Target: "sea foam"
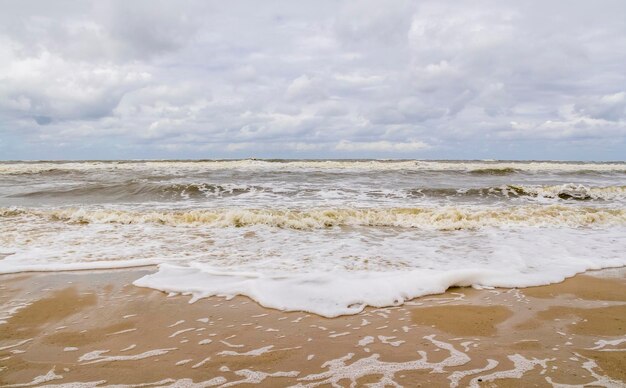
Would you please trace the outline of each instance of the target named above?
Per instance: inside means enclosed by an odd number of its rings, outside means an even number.
[[[574,227],[598,225],[626,225],[626,210],[621,209],[563,206],[529,206],[501,207],[453,206],[398,208],[360,208],[262,209],[203,209],[180,211],[140,211],[96,208],[25,209],[17,208],[0,208],[0,218],[21,217],[34,217],[50,221],[57,221],[81,224],[97,223],[106,224],[143,224],[148,223],[166,225],[202,224],[215,227],[240,227],[258,225],[295,229],[311,229],[346,226],[401,227],[442,230],[472,229],[491,226],[563,226]]]
[[[626,173],[626,163],[622,162],[608,163],[539,161],[535,162],[479,161],[431,161],[409,160],[390,161],[378,160],[313,160],[307,161],[297,160],[293,161],[287,160],[279,161],[257,160],[239,160],[189,161],[119,161],[103,162],[95,161],[73,162],[20,162],[0,163],[0,174],[58,174],[70,172],[100,171],[105,170],[140,171],[153,170],[178,173],[190,171],[207,170],[268,170],[291,171],[332,170],[350,170],[359,171],[370,170],[386,171],[397,170],[442,172],[447,171],[461,171],[479,174],[492,175],[505,175],[521,171],[534,172],[609,172]]]
[[[395,306],[418,296],[442,292],[454,285],[485,287],[524,287],[557,282],[582,271],[626,265],[626,163],[561,162],[320,160],[302,161],[231,160],[227,161],[13,162],[0,162],[0,273],[100,269],[159,265],[157,272],[135,281],[139,286],[192,295],[192,300],[213,295],[245,295],[264,305],[282,310],[304,310],[327,316],[358,313],[366,306]]]
[[[626,259],[592,260],[579,259],[548,262],[537,268],[532,265],[515,269],[503,265],[496,269],[475,267],[453,270],[419,269],[384,272],[353,272],[347,271],[273,275],[259,272],[240,273],[220,271],[205,265],[193,263],[189,266],[180,266],[161,264],[158,271],[135,281],[134,285],[193,296],[191,301],[211,296],[233,297],[240,294],[249,297],[266,307],[287,311],[305,311],[328,317],[360,313],[366,306],[383,307],[400,305],[408,300],[425,295],[442,293],[453,286],[508,287],[528,287],[560,282],[566,278],[587,270],[605,267],[617,267],[626,265]]]

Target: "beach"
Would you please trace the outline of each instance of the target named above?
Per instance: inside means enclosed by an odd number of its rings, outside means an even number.
[[[119,0],[55,1],[3,1],[0,14],[0,387],[125,388],[158,387],[183,388],[220,387],[472,387],[626,388],[626,1],[397,1],[236,2]]]
[[[263,386],[552,386],[575,385],[624,386],[624,380],[626,265],[626,162],[350,160],[243,160],[22,162],[0,162],[0,369],[1,386],[67,385],[74,386],[229,386],[251,382]]]
[[[626,384],[626,272],[622,269],[592,271],[553,285],[520,289],[494,289],[452,288],[441,294],[418,298],[395,307],[369,308],[358,314],[329,319],[305,312],[285,312],[261,307],[247,297],[209,297],[190,304],[190,296],[172,295],[131,285],[132,281],[154,271],[154,268],[128,270],[14,274],[0,276],[2,315],[0,327],[0,385],[5,386],[51,386],[74,383],[78,386],[230,386],[249,383],[261,386],[357,386],[374,385],[429,386],[477,386],[490,387],[572,385],[620,387]]]
[[[470,387],[626,388],[626,1],[397,1],[236,2],[120,0],[52,1],[3,1],[0,14],[0,387],[116,388],[291,387],[301,388]]]

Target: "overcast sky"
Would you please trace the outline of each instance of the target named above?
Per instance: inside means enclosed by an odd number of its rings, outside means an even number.
[[[228,1],[202,2],[172,1],[0,1],[0,159],[227,158],[250,157],[289,158],[459,158],[626,160],[626,1],[307,1]]]

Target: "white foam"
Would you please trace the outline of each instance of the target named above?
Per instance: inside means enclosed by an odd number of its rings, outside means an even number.
[[[146,351],[142,353],[134,355],[103,356],[103,354],[108,353],[110,350],[96,350],[85,354],[81,356],[77,361],[82,362],[85,364],[90,364],[103,362],[120,361],[126,361],[139,360],[151,357],[162,355],[177,349],[175,348],[166,348],[164,349],[157,349]]]
[[[608,349],[605,348],[608,346],[617,346],[621,344],[626,342],[626,338],[617,338],[619,339],[611,340],[599,340],[595,342],[595,347],[588,348],[589,350],[612,351],[626,351],[626,348]]]
[[[222,340],[218,341],[225,345],[232,348],[241,348],[245,346],[246,345],[240,344],[233,344],[224,340]],[[231,338],[230,336],[229,338]]]
[[[280,229],[259,224],[243,228],[208,228],[203,225],[89,224],[53,224],[46,222],[22,223],[0,219],[0,250],[13,252],[0,261],[0,273],[120,268],[166,263],[184,266],[194,262],[221,268],[223,273],[248,272],[271,276],[330,271],[341,274],[341,270],[381,272],[427,268],[447,270],[456,268],[499,267],[503,263],[526,272],[531,272],[546,264],[551,265],[561,261],[564,268],[587,261],[577,272],[592,268],[619,266],[626,261],[625,226],[606,224],[602,214],[552,206],[536,212],[549,215],[546,224],[520,209],[504,211],[514,220],[509,225],[505,219],[497,226],[487,226],[503,214],[501,209],[481,209],[482,219],[473,209],[465,213],[435,211],[417,216],[424,227],[417,230],[395,227],[349,226],[306,230]],[[439,232],[438,227],[462,228],[451,232]],[[183,250],[175,241],[186,241]],[[249,231],[254,231],[254,237],[243,237]],[[570,271],[563,271],[562,276],[572,276]],[[327,217],[339,216],[319,211]],[[429,229],[429,223],[438,226],[433,230]],[[563,220],[554,225],[551,220]],[[619,210],[625,218],[626,210]],[[535,221],[537,226],[527,226]]]
[[[211,360],[211,358],[210,356],[203,359],[203,360],[197,363],[192,366],[192,369],[195,369],[200,367],[204,365],[209,361]]]
[[[39,385],[38,388],[85,388],[102,387],[102,384],[106,383],[106,380],[98,380],[100,381],[80,382],[75,382],[55,384],[51,384]],[[127,385],[122,387],[125,388],[135,387],[139,387],[144,386],[141,384],[134,385]]]
[[[158,260],[145,259],[145,260],[137,259],[139,260],[124,260],[108,261],[86,262],[60,263],[32,264],[27,264],[21,265],[12,260],[4,262],[0,261],[0,273],[5,274],[28,272],[40,272],[63,271],[91,270],[104,269],[111,269],[132,268],[149,266],[159,264]]]
[[[458,387],[460,382],[464,377],[473,375],[482,372],[494,369],[499,364],[496,360],[488,359],[487,364],[484,368],[480,368],[469,370],[459,371],[455,371],[447,377],[450,381],[450,388],[454,388]]]
[[[360,347],[366,346],[374,342],[375,340],[376,339],[372,336],[367,336],[358,341],[358,346],[362,346]]]
[[[258,384],[262,382],[269,377],[295,377],[299,375],[299,371],[291,371],[285,372],[281,371],[270,373],[245,369],[241,370],[234,371],[234,374],[244,377],[243,379],[226,383],[227,384],[222,385],[223,388],[241,384]]]
[[[339,381],[346,379],[351,381],[351,386],[357,386],[357,381],[362,377],[369,375],[381,375],[380,381],[375,385],[380,386],[399,386],[394,380],[395,374],[400,371],[417,370],[430,370],[434,373],[442,373],[445,367],[455,367],[463,365],[470,361],[469,357],[456,349],[450,344],[436,340],[434,335],[423,337],[430,341],[438,348],[449,352],[449,356],[440,362],[428,362],[426,353],[420,352],[421,359],[402,362],[392,362],[380,361],[380,354],[373,354],[368,357],[359,359],[350,364],[346,363],[353,358],[354,354],[350,353],[343,357],[325,362],[321,367],[329,369],[320,373],[304,376],[298,379],[298,387],[313,387],[327,385],[340,386]]]
[[[21,384],[17,384],[5,385],[5,387],[24,387],[35,386],[51,381],[61,379],[64,377],[55,373],[55,367],[48,372],[44,375],[37,376],[30,382]]]
[[[573,353],[578,356],[587,360],[588,361],[583,362],[583,368],[587,370],[595,380],[595,381],[584,384],[584,386],[596,386],[610,388],[623,387],[623,381],[614,380],[608,376],[597,373],[594,369],[598,368],[597,363],[592,359],[584,357],[577,353]],[[565,387],[565,384],[558,384],[552,383],[556,387]],[[546,378],[547,381],[551,382],[550,378]]]
[[[4,347],[0,347],[0,351],[16,347],[20,346],[29,342],[30,341],[32,341],[32,338],[30,339],[23,340],[15,344],[3,346]]]
[[[159,382],[154,383],[155,386],[173,388],[201,388],[217,386],[221,385],[227,382],[227,379],[222,376],[218,376],[208,380],[199,382],[194,382],[191,378],[187,378],[176,380],[168,379],[167,381]]]
[[[173,338],[177,336],[186,332],[192,331],[196,329],[193,326],[192,328],[182,329],[175,332],[169,336],[169,338]]]
[[[585,185],[568,183],[568,184],[542,186],[536,185],[515,185],[502,188],[506,194],[524,193],[526,195],[547,199],[563,197],[567,198],[588,200],[591,199],[598,199],[610,201],[613,200],[622,200],[626,199],[626,186],[593,187]]]
[[[514,364],[513,369],[509,370],[494,372],[490,374],[476,377],[471,380],[468,387],[475,388],[479,388],[480,386],[479,382],[489,382],[494,380],[507,378],[514,379],[519,379],[523,377],[525,373],[535,368],[535,366],[539,366],[546,370],[547,366],[547,362],[555,359],[527,359],[521,355],[517,354],[507,356]]]
[[[29,301],[20,299],[14,299],[16,300],[11,300],[4,303],[2,307],[2,311],[0,311],[0,325],[7,323],[9,319],[22,309],[30,305],[33,302]]]
[[[275,275],[258,272],[226,272],[203,264],[193,263],[189,266],[160,265],[157,273],[148,275],[133,282],[137,286],[154,288],[164,291],[192,295],[194,300],[204,297],[246,295],[266,307],[289,311],[306,311],[328,317],[361,312],[366,305],[378,307],[398,305],[407,300],[425,295],[442,293],[451,286],[526,287],[559,282],[574,274],[595,268],[626,265],[626,258],[621,258],[617,252],[612,256],[602,258],[599,251],[581,257],[562,247],[547,246],[542,256],[521,255],[514,247],[504,248],[497,257],[502,261],[483,259],[483,266],[470,263],[456,262],[456,269],[442,267],[442,262],[436,263],[441,269],[420,269],[380,272],[354,271],[317,272],[288,274],[280,273]],[[541,241],[536,238],[534,248],[542,249]],[[530,242],[526,247],[533,247]]]
[[[319,170],[358,171],[368,170],[387,171],[397,170],[420,171],[479,171],[487,169],[498,170],[518,170],[532,172],[545,171],[576,171],[621,172],[626,170],[626,163],[544,162],[496,162],[462,161],[380,161],[376,160],[362,161],[304,161],[272,162],[261,160],[224,160],[220,161],[165,161],[99,162],[76,162],[54,163],[47,162],[29,163],[0,163],[0,174],[20,174],[39,173],[49,171],[108,171],[123,170],[140,172],[147,171],[182,174],[195,171],[219,170],[272,171],[312,171]]]
[[[274,346],[273,345],[269,345],[264,347],[263,347],[246,352],[239,352],[226,350],[218,353],[216,354],[223,356],[258,356],[267,353],[269,353]]]
[[[256,208],[199,209],[183,211],[148,211],[77,208],[63,208],[42,210],[29,208],[0,208],[0,215],[5,222],[26,223],[31,228],[44,221],[49,228],[49,221],[61,221],[72,224],[120,224],[124,225],[143,224],[153,224],[174,226],[199,225],[222,228],[261,225],[299,230],[322,229],[337,226],[360,226],[413,228],[429,230],[455,230],[505,226],[568,227],[615,226],[626,225],[626,211],[622,208],[606,208],[554,205],[549,206],[531,205],[495,208],[491,206],[475,206],[464,206],[383,207],[379,208],[363,207],[351,207],[329,208],[319,207],[293,210]]]
[[[392,336],[383,336],[379,335],[378,338],[383,344],[387,344],[393,346],[393,347],[397,347],[401,345],[407,341],[401,340],[393,340],[398,337]]]
[[[123,334],[135,331],[138,329],[136,328],[130,328],[132,329],[127,329],[119,331],[113,333],[107,334],[109,336]]]

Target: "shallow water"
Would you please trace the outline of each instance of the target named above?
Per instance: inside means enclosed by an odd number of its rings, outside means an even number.
[[[137,285],[200,296],[246,294],[266,306],[289,310],[305,310],[328,316],[356,313],[366,305],[391,306],[417,296],[440,292],[452,285],[521,287],[555,282],[587,269],[626,266],[626,163],[429,161],[284,161],[240,160],[232,161],[0,162],[0,258],[0,273],[124,267],[161,263],[160,271],[136,281]]]

